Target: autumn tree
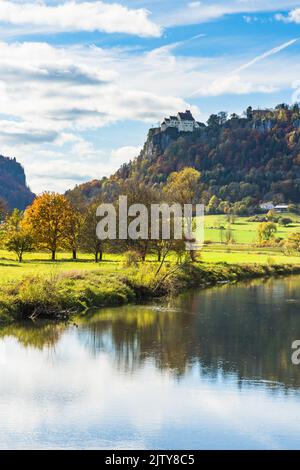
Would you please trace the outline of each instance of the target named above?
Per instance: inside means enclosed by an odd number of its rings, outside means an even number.
[[[63,247],[66,242],[67,232],[67,223],[71,216],[72,210],[70,203],[64,196],[53,192],[46,192],[36,198],[31,206],[26,210],[24,222],[30,233],[31,233],[36,244],[41,249],[45,249],[51,251],[52,259],[55,262],[57,250]]]
[[[182,210],[185,204],[193,204],[197,202],[197,198],[199,189],[199,182],[201,174],[196,169],[188,167],[184,167],[181,171],[171,173],[167,181],[166,185],[164,189],[164,193],[171,204],[177,203],[181,205]],[[193,213],[191,216],[187,216],[185,222],[189,233],[193,232],[192,231],[194,219],[193,220]],[[190,254],[193,260],[194,258],[194,253],[192,250]]]
[[[287,253],[291,253],[294,251],[296,252],[300,252],[300,233],[298,232],[292,232],[294,233],[290,233],[287,239],[284,244],[284,248]]]
[[[19,262],[22,262],[23,257],[23,253],[32,251],[34,246],[33,242],[33,238],[28,229],[24,223],[24,214],[20,211],[15,208],[11,215],[7,216],[3,225],[1,228],[1,238],[3,246],[9,251],[14,252],[17,256]]]
[[[210,214],[217,214],[219,209],[220,201],[217,197],[218,196],[213,195],[210,200],[207,207],[207,212]]]
[[[270,241],[274,236],[277,230],[277,227],[275,223],[271,222],[264,222],[259,224],[258,229],[258,239],[260,243],[267,242],[265,241]]]
[[[143,182],[139,182],[132,178],[131,178],[121,184],[121,190],[122,194],[127,196],[127,203],[128,207],[133,206],[136,204],[142,204],[147,210],[147,214],[151,215],[151,205],[161,203],[161,195],[159,190],[148,186]],[[151,239],[151,221],[148,220],[146,233],[142,233],[141,226],[137,224],[137,232],[141,230],[141,234],[140,238],[133,240],[129,238],[125,241],[126,249],[129,250],[134,250],[140,254],[142,261],[145,261],[147,253],[151,250],[157,252],[159,258],[160,248],[159,240],[155,240]],[[135,217],[134,216],[128,218],[129,225]],[[137,210],[136,216],[138,217],[142,215]],[[119,212],[117,206],[117,213]]]
[[[80,241],[80,233],[82,225],[84,218],[83,214],[76,208],[70,204],[70,209],[66,215],[65,224],[65,233],[64,246],[72,251],[72,256],[73,260],[77,260],[77,252],[79,247]]]
[[[79,238],[79,246],[81,250],[87,253],[93,253],[95,258],[95,262],[102,261],[104,248],[105,246],[105,241],[99,239],[97,235],[96,230],[98,222],[98,218],[96,214],[99,203],[91,203],[86,209],[82,220],[80,233]]]
[[[275,211],[273,210],[269,210],[266,216],[267,220],[272,222],[276,222],[277,218],[278,218]]]
[[[193,168],[185,167],[180,171],[171,173],[167,181],[166,185],[164,189],[164,193],[168,196],[168,199],[174,203],[178,203],[182,205],[187,204],[191,204],[195,203],[199,186],[199,182],[201,174]]]

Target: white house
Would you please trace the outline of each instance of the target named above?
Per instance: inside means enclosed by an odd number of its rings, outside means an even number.
[[[264,210],[265,211],[273,210],[278,213],[287,212],[289,206],[286,204],[282,204],[274,205],[273,202],[266,202],[261,204],[260,205],[260,209]]]
[[[289,206],[285,204],[278,204],[280,205],[276,205],[274,209],[275,209],[276,212],[280,213],[284,212],[288,212],[288,208]]]
[[[275,208],[275,204],[274,206],[273,202],[267,202],[260,204],[260,209],[267,211],[272,210],[276,209]]]
[[[192,132],[200,127],[198,121],[197,123],[189,110],[184,111],[186,112],[180,112],[175,116],[170,116],[169,118],[165,118],[161,125],[161,130],[164,131],[169,128],[176,128],[180,132]]]

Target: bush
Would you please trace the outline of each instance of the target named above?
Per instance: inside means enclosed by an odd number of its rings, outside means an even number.
[[[123,266],[127,268],[128,268],[132,267],[137,268],[139,263],[141,260],[141,256],[137,251],[131,250],[124,253],[124,259]]]
[[[279,224],[283,226],[287,226],[291,224],[292,223],[292,219],[285,217],[280,217],[279,220]]]
[[[265,216],[260,216],[256,215],[251,217],[248,219],[248,222],[267,222],[267,217]]]

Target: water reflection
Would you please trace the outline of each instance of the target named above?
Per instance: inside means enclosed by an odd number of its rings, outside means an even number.
[[[0,345],[5,352],[5,361],[0,362],[1,379],[0,388],[0,447],[39,447],[192,448],[299,448],[300,393],[300,368],[291,364],[291,342],[300,338],[300,278],[291,278],[245,283],[238,286],[227,285],[195,293],[191,292],[162,305],[132,306],[110,309],[79,319],[72,325],[42,323],[11,326],[0,329]]]
[[[166,304],[159,306],[130,306],[114,309],[106,309],[82,319],[75,319],[79,341],[91,354],[96,356],[102,352],[110,352],[114,359],[115,365],[119,370],[132,373],[151,357],[159,370],[169,370],[180,378],[195,364],[200,365],[202,372],[217,376],[221,372],[225,374],[234,372],[241,379],[270,381],[275,386],[282,384],[288,387],[300,387],[300,369],[291,364],[291,344],[294,339],[300,338],[300,309],[299,278],[291,277],[284,281],[249,282],[238,286],[227,285],[195,293],[190,292]],[[43,323],[28,323],[24,325],[12,326],[0,330],[0,337],[13,336],[25,347],[44,348],[51,349],[72,328],[68,325]]]

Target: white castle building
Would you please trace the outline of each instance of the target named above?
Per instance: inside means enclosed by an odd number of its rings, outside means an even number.
[[[169,128],[177,128],[179,132],[192,132],[200,127],[198,121],[197,123],[189,110],[186,110],[186,112],[180,112],[175,116],[170,116],[169,118],[165,118],[161,125],[161,130],[164,131]]]

